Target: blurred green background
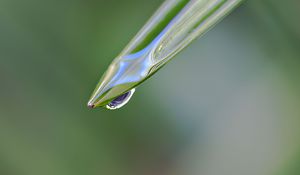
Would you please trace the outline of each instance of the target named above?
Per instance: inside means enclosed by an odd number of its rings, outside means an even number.
[[[162,2],[161,0],[0,0],[0,175],[174,175],[300,175],[300,30],[299,15],[300,2],[293,0],[252,0],[245,3],[204,36],[182,52],[163,69],[137,89],[136,93],[128,105],[117,111],[109,111],[102,109],[91,110],[86,107],[87,101],[98,80],[109,64],[141,27]]]

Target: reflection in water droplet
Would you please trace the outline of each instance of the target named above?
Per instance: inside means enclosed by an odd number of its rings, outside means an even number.
[[[129,91],[124,94],[119,96],[113,100],[108,104],[106,106],[107,109],[114,110],[120,108],[126,104],[130,99],[135,91],[135,89],[133,89]]]

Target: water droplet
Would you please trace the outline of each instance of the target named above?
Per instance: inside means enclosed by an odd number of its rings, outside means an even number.
[[[127,104],[130,99],[135,91],[135,89],[133,89],[129,91],[124,94],[119,96],[113,100],[108,104],[106,106],[107,109],[114,110],[120,108],[126,104]]]

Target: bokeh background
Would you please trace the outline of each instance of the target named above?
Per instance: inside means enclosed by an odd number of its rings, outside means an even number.
[[[162,2],[161,0],[0,0],[0,175],[201,175],[300,175],[300,22],[300,2],[295,0],[249,0],[204,36],[193,43],[153,77],[140,86],[131,101],[122,109],[115,111],[100,109],[91,110],[86,107],[86,103],[98,80],[111,61],[124,47]]]

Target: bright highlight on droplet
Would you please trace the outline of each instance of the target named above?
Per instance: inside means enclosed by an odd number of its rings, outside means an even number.
[[[113,100],[108,104],[106,106],[107,109],[114,110],[122,107],[126,104],[127,104],[130,99],[134,93],[135,91],[135,89],[133,89],[129,91],[124,94],[119,96]]]

